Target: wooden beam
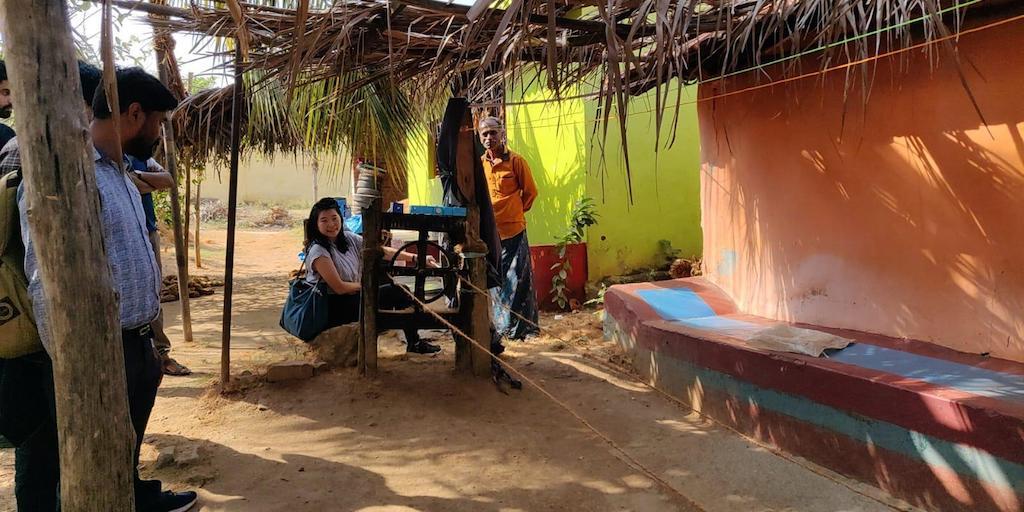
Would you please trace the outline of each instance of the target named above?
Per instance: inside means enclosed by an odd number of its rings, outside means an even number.
[[[24,2],[0,2],[0,23],[6,45],[6,63],[18,117],[18,138],[23,167],[24,192],[28,207],[28,224],[46,297],[45,306],[53,356],[53,379],[57,413],[62,509],[68,511],[99,511],[126,512],[134,510],[133,471],[134,432],[129,420],[122,336],[115,289],[102,236],[101,209],[91,145],[87,144],[88,123],[82,107],[82,93],[65,0],[35,0],[29,8]]]
[[[453,15],[469,19],[470,6],[451,4],[435,0],[397,0],[395,1],[435,12]],[[556,17],[555,23],[558,28],[586,32],[603,36],[606,32],[606,24],[600,21],[582,20],[560,17]],[[529,24],[546,26],[548,22],[547,15],[531,14],[527,20]],[[617,34],[622,37],[627,36],[632,28],[628,25],[619,24],[614,28]],[[493,9],[493,18],[501,18],[506,11],[501,9]],[[647,33],[646,29],[640,33]]]
[[[225,265],[225,279],[222,327],[221,368],[221,385],[224,390],[230,381],[230,346],[231,340],[233,279],[237,209],[238,173],[240,150],[241,112],[244,90],[241,47],[236,42],[235,49],[233,98],[231,112],[231,148],[229,178],[228,217]]]

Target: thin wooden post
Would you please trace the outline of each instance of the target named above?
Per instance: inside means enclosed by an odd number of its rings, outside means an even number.
[[[184,341],[193,342],[193,337],[190,307],[189,284],[189,275],[187,257],[187,230],[183,230],[181,210],[182,206],[178,184],[177,153],[172,120],[168,117],[164,123],[164,151],[168,172],[173,176],[174,184],[170,191],[172,207],[172,219],[176,261],[178,276],[179,297],[181,308]],[[154,40],[155,52],[157,57],[159,78],[163,84],[171,90],[176,90],[170,83],[171,71],[169,67],[171,63],[168,57],[168,48],[173,42],[169,33],[165,31],[161,31]],[[161,258],[158,253],[155,258]]]
[[[82,93],[64,0],[38,0],[28,9],[23,2],[0,2],[0,23],[6,45],[7,68],[18,115],[18,137],[21,153],[30,234],[46,296],[45,306],[52,348],[60,459],[62,509],[68,511],[133,511],[132,461],[134,432],[129,421],[125,371],[117,300],[102,237],[101,212],[91,148],[87,143],[88,124],[82,106]]]
[[[194,210],[195,208],[195,227],[194,232],[195,254],[195,264],[197,269],[202,268],[200,249],[201,245],[200,238],[201,212],[201,191],[202,175],[198,174],[196,179]]]
[[[184,170],[185,188],[184,190],[185,198],[184,216],[183,221],[186,260],[188,259],[189,251],[189,245],[188,241],[191,230],[191,221],[192,175],[192,163],[186,159],[181,166]],[[186,85],[186,92],[191,95],[193,79],[193,73],[188,73],[188,81]]]
[[[241,47],[236,39],[235,52],[235,81],[233,90],[231,126],[231,144],[228,209],[227,242],[225,261],[225,278],[222,329],[221,372],[221,385],[226,386],[230,380],[230,356],[232,297],[233,289],[233,275],[237,205],[238,169],[239,163],[241,122],[240,115],[244,86],[242,72],[242,60]]]
[[[188,242],[190,236],[191,226],[191,194],[192,190],[191,181],[191,166],[184,162],[179,167],[183,169],[184,191],[183,226],[183,237],[185,242],[184,253],[187,262],[190,244]]]
[[[383,252],[381,246],[381,223],[382,219],[381,198],[375,197],[362,212],[363,232],[362,307],[361,334],[357,352],[357,361],[360,374],[371,377],[376,375],[377,367],[378,335],[376,318],[378,304],[379,280],[379,273]]]

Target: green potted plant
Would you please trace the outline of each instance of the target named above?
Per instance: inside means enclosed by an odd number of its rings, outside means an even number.
[[[583,289],[587,280],[586,267],[586,249],[583,243],[586,228],[596,224],[598,217],[593,199],[585,197],[575,203],[571,213],[569,227],[566,233],[559,238],[555,246],[557,260],[549,267],[552,272],[551,281],[550,299],[559,309],[564,310],[570,307],[572,299],[581,300],[583,296]],[[577,267],[572,266],[575,260]]]

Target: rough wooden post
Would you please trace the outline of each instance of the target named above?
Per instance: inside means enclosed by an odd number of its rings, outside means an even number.
[[[360,375],[375,376],[377,369],[378,338],[377,323],[377,314],[379,286],[379,274],[383,253],[381,247],[381,222],[382,218],[381,199],[377,196],[362,210],[363,236],[362,303],[361,335],[357,356]]]
[[[222,323],[221,372],[221,384],[222,388],[230,382],[230,352],[232,313],[233,274],[237,204],[238,173],[240,146],[241,114],[244,86],[243,82],[241,46],[236,39],[234,68],[235,68],[232,106],[231,111],[231,144],[228,209],[228,219],[225,264],[225,274],[224,299]]]
[[[168,117],[164,123],[164,152],[168,171],[174,179],[174,185],[170,190],[172,209],[172,219],[176,261],[178,276],[179,299],[181,308],[184,341],[189,342],[193,341],[189,291],[189,275],[187,257],[187,230],[183,228],[181,210],[182,206],[179,190],[179,175],[177,167],[177,151],[172,120]],[[155,39],[155,45],[160,81],[171,90],[177,90],[170,82],[171,71],[169,67],[173,64],[168,56],[169,49],[173,47],[173,41],[170,34],[162,30]],[[158,253],[155,258],[161,258]]]
[[[132,480],[133,431],[128,418],[127,395],[118,307],[101,234],[100,203],[96,187],[95,170],[81,98],[81,88],[64,0],[36,0],[29,9],[23,2],[0,1],[0,20],[6,45],[7,67],[18,114],[18,130],[31,237],[38,260],[40,276],[48,297],[45,305],[52,342],[54,379],[60,449],[62,509],[69,512],[90,511],[133,511],[134,503]]]
[[[476,158],[475,151],[475,135],[471,113],[467,108],[459,134],[456,165],[458,186],[467,200],[466,230],[463,251],[468,256],[465,260],[469,270],[471,282],[480,289],[486,289],[486,260],[480,255],[487,255],[487,246],[480,238],[480,211],[477,205],[475,175]],[[463,327],[472,338],[486,350],[476,346],[466,347],[457,347],[457,370],[469,371],[478,376],[490,376],[490,309],[489,297],[470,290],[466,293],[461,307],[468,309],[463,316],[466,323]],[[455,336],[458,341],[462,338]],[[470,344],[462,340],[465,345]]]

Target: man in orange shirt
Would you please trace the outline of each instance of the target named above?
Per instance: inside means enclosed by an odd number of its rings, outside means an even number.
[[[481,141],[486,151],[482,157],[483,168],[489,191],[502,248],[501,288],[496,294],[494,308],[495,326],[500,334],[510,339],[522,340],[531,335],[537,334],[538,308],[532,281],[532,265],[526,229],[525,213],[529,211],[537,195],[537,188],[527,162],[520,156],[507,149],[503,123],[499,118],[487,117],[480,121],[479,130]]]

